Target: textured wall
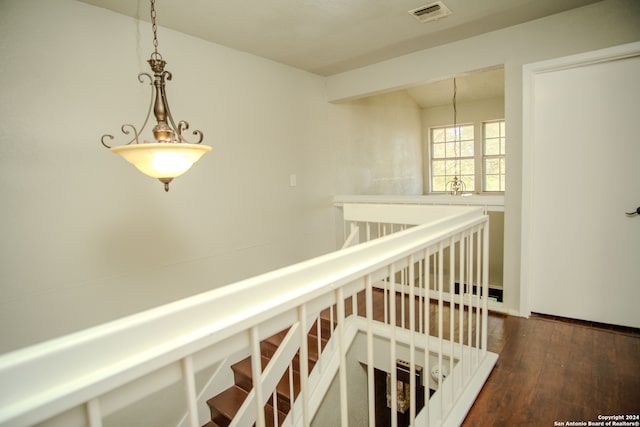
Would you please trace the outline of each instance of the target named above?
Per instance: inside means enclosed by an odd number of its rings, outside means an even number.
[[[100,145],[101,134],[118,132],[122,123],[142,124],[148,103],[149,85],[137,83],[137,73],[149,71],[146,61],[152,49],[150,24],[71,0],[0,2],[0,166],[0,352],[59,335],[219,286],[334,249],[335,240],[331,193],[331,157],[326,141],[324,80],[317,76],[162,28],[159,29],[160,49],[174,78],[166,86],[174,118],[188,120],[194,129],[201,129],[213,150],[186,174],[176,179],[166,194],[161,185]],[[289,186],[289,175],[297,174],[297,187]]]
[[[420,109],[410,96],[404,91],[364,98],[359,100],[333,105],[330,117],[330,132],[336,164],[335,186],[337,194],[375,194],[379,195],[422,194],[422,133]]]

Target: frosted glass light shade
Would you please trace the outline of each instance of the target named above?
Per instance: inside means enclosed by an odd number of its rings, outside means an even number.
[[[181,175],[184,173],[207,152],[211,151],[211,147],[205,145],[182,143],[145,143],[141,144],[135,144],[113,147],[109,150],[120,155],[144,174],[157,179],[171,179]]]

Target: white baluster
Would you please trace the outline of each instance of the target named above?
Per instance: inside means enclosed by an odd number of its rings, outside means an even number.
[[[184,388],[188,407],[189,423],[190,427],[197,427],[200,425],[198,417],[196,388],[195,383],[195,376],[192,356],[187,356],[181,360],[181,369],[184,382]]]
[[[408,263],[409,269],[408,273],[409,289],[409,329],[411,333],[410,337],[410,356],[409,360],[410,366],[410,380],[409,384],[410,392],[410,424],[415,425],[416,407],[416,393],[415,370],[415,340],[416,336],[415,325],[415,285],[414,256],[413,254],[409,256]]]
[[[278,410],[277,395],[277,391],[275,388],[272,394],[273,417],[273,424],[274,426],[278,426]]]
[[[460,256],[458,261],[459,265],[459,278],[460,288],[459,293],[460,297],[459,312],[459,321],[458,319],[459,330],[458,341],[459,339],[460,358],[459,362],[460,366],[460,371],[462,375],[461,382],[460,381],[461,386],[466,382],[464,349],[464,317],[465,305],[464,298],[467,286],[465,274],[465,246],[466,234],[462,233],[460,238],[459,249]],[[461,388],[459,392],[463,392]]]
[[[340,395],[341,417],[341,423],[342,427],[348,427],[348,408],[347,401],[348,397],[347,384],[347,377],[346,354],[347,350],[345,334],[345,303],[344,299],[343,288],[339,287],[336,291],[337,308],[338,314],[337,325],[339,336],[339,354],[340,358],[339,371]]]
[[[484,223],[483,230],[484,230],[483,237],[483,286],[483,304],[482,333],[482,355],[486,354],[488,345],[487,339],[488,319],[488,298],[489,294],[488,287],[489,261],[488,257],[489,251],[489,222],[488,220]]]
[[[368,409],[369,427],[375,427],[375,394],[374,361],[373,338],[373,296],[371,275],[367,275],[365,278],[365,300],[366,308],[367,330],[367,362],[368,396]]]
[[[423,267],[425,259],[420,259],[418,263],[418,288],[422,294],[426,299],[426,295],[428,295],[428,291],[424,287],[425,278],[423,276],[424,272]],[[424,307],[423,303],[418,304],[419,310],[419,317],[418,321],[419,329],[418,327],[420,333],[425,333],[423,329],[423,323]],[[422,297],[421,300],[422,302]]]
[[[431,279],[430,277],[429,250],[428,248],[424,250],[424,285],[425,295],[423,303],[424,305],[424,334],[425,339],[424,356],[424,368],[423,373],[425,404],[424,410],[425,416],[425,425],[429,426],[429,422],[430,380],[430,327],[430,285]]]
[[[289,365],[288,371],[289,383],[289,395],[290,417],[291,420],[295,420],[295,413],[294,408],[295,404],[294,389],[293,361],[291,361]]]
[[[322,352],[322,329],[321,325],[322,321],[321,316],[318,316],[316,323],[316,338],[317,336],[316,344],[317,350],[316,355],[320,356]],[[317,361],[315,366],[321,373],[322,369],[321,362],[322,364],[322,358],[318,357],[318,361]]]
[[[481,304],[482,298],[481,294],[482,288],[481,277],[482,271],[481,267],[482,259],[482,237],[480,228],[477,228],[476,233],[477,255],[476,253],[477,273],[476,272],[477,280],[477,286],[476,309],[476,348],[479,350],[481,347],[480,335],[481,327]],[[479,351],[477,351],[475,353],[475,366],[479,366]]]
[[[303,424],[305,426],[309,426],[311,419],[309,405],[308,376],[309,376],[308,357],[307,324],[306,326],[307,311],[306,307],[303,303],[298,309],[298,320],[300,324],[301,341],[300,348],[300,396],[302,400]]]
[[[391,401],[391,427],[397,427],[397,388],[396,347],[396,326],[397,322],[396,315],[396,303],[395,286],[391,285],[390,288],[389,304],[390,304],[390,340],[390,353]],[[389,267],[389,277],[395,277],[395,268],[393,262]]]
[[[98,398],[90,399],[86,404],[86,409],[89,423],[89,427],[102,427],[102,417],[100,404]]]
[[[473,302],[474,276],[473,266],[474,254],[473,236],[473,232],[471,229],[469,232],[469,241],[468,248],[467,267],[468,273],[469,291],[468,300],[469,304],[468,321],[468,344],[470,351],[473,347],[472,335],[473,325]],[[471,365],[469,365],[469,371],[472,371]],[[471,360],[468,362],[471,363]]]
[[[265,427],[265,417],[263,405],[263,394],[261,377],[262,371],[260,346],[258,329],[257,327],[253,327],[249,330],[251,350],[251,363],[253,382],[253,387],[255,395],[256,413],[256,425],[259,427]]]
[[[440,399],[440,413],[442,417],[444,413],[444,404],[442,388],[443,356],[443,288],[443,271],[444,267],[443,262],[443,242],[441,241],[438,248],[438,268],[437,272],[438,284],[438,369],[440,373],[437,381]]]
[[[450,350],[449,357],[449,371],[451,378],[450,377],[451,404],[453,404],[455,391],[453,374],[454,376],[454,359],[455,323],[455,244],[455,240],[452,236],[449,241],[449,273],[450,277],[449,284],[449,295],[450,299],[449,308],[449,346]]]

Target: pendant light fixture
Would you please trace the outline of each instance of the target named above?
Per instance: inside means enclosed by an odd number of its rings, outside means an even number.
[[[130,124],[121,125],[122,134],[134,136],[122,146],[112,146],[107,143],[114,139],[114,135],[106,134],[101,137],[102,144],[113,152],[120,155],[144,174],[160,180],[164,185],[165,192],[169,190],[169,184],[174,178],[183,174],[206,153],[211,151],[211,147],[201,144],[204,134],[199,130],[191,131],[195,141],[188,141],[183,134],[189,129],[189,123],[183,120],[176,124],[172,116],[168,103],[165,88],[165,80],[172,80],[172,74],[164,69],[166,63],[158,51],[157,27],[156,22],[155,0],[151,0],[151,18],[154,50],[148,62],[153,72],[153,77],[147,73],[139,73],[138,80],[143,84],[143,78],[148,78],[152,87],[150,105],[140,131]],[[147,124],[152,108],[157,123],[152,130],[154,141],[141,140],[141,135]]]
[[[466,185],[464,181],[457,176],[461,174],[460,167],[460,160],[456,159],[456,173],[451,181],[446,183],[446,188],[448,188],[451,195],[462,195],[466,189]],[[457,158],[458,153],[457,148],[460,144],[460,133],[457,124],[457,103],[456,105],[457,89],[456,78],[453,78],[453,118],[454,140],[454,156]]]

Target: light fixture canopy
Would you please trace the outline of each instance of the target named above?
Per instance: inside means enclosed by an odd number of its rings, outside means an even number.
[[[101,139],[102,144],[113,152],[120,155],[143,173],[151,177],[159,179],[164,185],[165,192],[169,190],[169,184],[174,178],[183,174],[205,154],[211,150],[211,146],[201,145],[203,134],[200,130],[192,130],[194,141],[188,141],[183,134],[189,129],[189,123],[183,120],[176,123],[173,118],[167,100],[165,82],[172,79],[172,74],[165,69],[166,62],[158,52],[158,44],[155,5],[155,0],[151,0],[151,16],[154,50],[148,62],[153,72],[153,76],[147,73],[140,73],[137,78],[142,84],[145,78],[149,80],[152,87],[149,107],[144,122],[139,130],[131,124],[125,124],[121,126],[122,133],[126,135],[134,135],[129,141],[119,146],[114,146],[107,144],[115,137],[110,134],[103,135]],[[146,128],[152,109],[157,123],[151,130],[155,141],[141,141],[141,133]]]

